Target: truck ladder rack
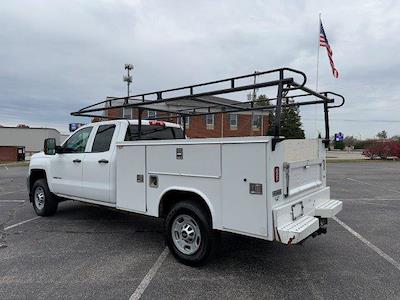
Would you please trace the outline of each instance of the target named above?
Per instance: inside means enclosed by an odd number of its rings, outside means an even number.
[[[275,149],[275,144],[283,139],[280,134],[281,126],[281,116],[282,108],[289,107],[298,107],[308,105],[322,104],[324,109],[325,133],[325,145],[329,145],[329,109],[341,107],[345,101],[344,96],[331,92],[318,92],[306,87],[307,78],[304,72],[290,68],[285,67],[241,76],[165,90],[122,97],[107,97],[107,99],[85,107],[70,114],[74,116],[95,117],[106,119],[119,119],[111,116],[93,114],[97,112],[104,112],[108,110],[120,108],[130,108],[137,109],[139,134],[141,130],[142,112],[146,110],[156,111],[169,114],[168,116],[156,117],[148,119],[182,118],[192,116],[198,116],[211,114],[228,113],[273,111],[275,117],[273,126],[274,132],[274,137],[272,141],[272,148]],[[269,98],[267,104],[254,101],[250,101],[233,104],[219,101],[220,98],[213,96],[263,88],[277,88],[276,98]],[[256,83],[256,78],[274,75],[278,78],[271,80],[260,80]],[[294,102],[294,100],[312,96],[314,100]],[[254,83],[242,83],[246,80],[254,79]],[[342,101],[338,104],[334,104],[337,97]],[[183,130],[186,131],[186,122],[183,122]],[[299,84],[294,77],[301,80]],[[290,103],[285,99],[293,99]],[[275,100],[274,105],[268,103]]]

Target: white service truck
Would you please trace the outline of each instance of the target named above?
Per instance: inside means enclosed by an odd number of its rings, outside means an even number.
[[[342,210],[342,202],[330,199],[330,189],[326,185],[326,166],[325,149],[321,139],[284,140],[276,144],[273,152],[271,147],[272,137],[254,137],[186,139],[180,125],[173,123],[141,120],[141,140],[137,136],[138,120],[115,120],[88,124],[78,129],[60,146],[55,146],[55,139],[46,139],[45,151],[32,156],[29,167],[28,188],[35,212],[41,216],[49,216],[56,212],[59,201],[69,199],[111,207],[117,209],[165,219],[165,237],[167,245],[178,260],[190,265],[197,265],[204,262],[214,250],[219,232],[226,231],[287,244],[296,244],[311,236],[326,232],[327,219]]]
[[[136,110],[137,120],[116,120],[99,122],[85,125],[72,134],[61,146],[57,146],[54,139],[46,139],[43,152],[32,156],[29,168],[28,188],[33,206],[38,215],[47,216],[55,213],[59,202],[66,198],[165,219],[165,238],[168,246],[177,259],[189,265],[197,265],[205,262],[215,249],[220,231],[226,231],[285,244],[297,244],[312,236],[326,232],[327,219],[338,213],[342,208],[342,201],[330,199],[330,189],[326,185],[326,169],[325,148],[329,143],[329,109],[340,107],[345,101],[343,96],[330,92],[316,92],[306,87],[307,76],[302,72],[288,67],[177,88],[124,97],[111,97],[70,114],[77,116],[109,118],[108,110]],[[186,139],[186,118],[205,118],[206,124],[216,114],[252,114],[256,111],[263,112],[269,111],[272,122],[273,136],[194,139]],[[324,105],[325,139],[285,139],[281,134],[282,113],[287,109],[305,105]],[[259,101],[240,102],[216,96],[273,87],[277,88],[277,96]],[[160,118],[176,120],[184,125],[158,121],[159,117],[154,113],[149,120],[142,120],[143,111],[160,112]],[[335,104],[335,96],[343,99],[340,105]],[[295,102],[300,99],[308,100]]]

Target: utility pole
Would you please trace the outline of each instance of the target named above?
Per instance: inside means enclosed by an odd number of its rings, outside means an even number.
[[[132,82],[132,76],[130,75],[130,71],[133,70],[134,66],[131,64],[125,64],[124,67],[126,71],[127,69],[127,75],[124,75],[123,77],[123,81],[126,82],[127,82],[127,95],[129,98],[130,94],[130,85]]]

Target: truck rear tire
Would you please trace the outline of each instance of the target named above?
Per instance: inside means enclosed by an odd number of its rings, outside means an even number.
[[[165,236],[166,242],[170,250],[177,260],[189,266],[199,266],[205,263],[212,255],[214,253],[218,235],[216,233],[211,227],[210,221],[208,221],[207,215],[201,207],[194,201],[182,201],[175,204],[170,211],[165,221]]]
[[[51,193],[48,187],[46,179],[38,179],[34,184],[32,188],[32,203],[35,211],[37,215],[42,216],[50,216],[55,214],[57,210],[58,204],[58,200],[57,202],[56,196]]]

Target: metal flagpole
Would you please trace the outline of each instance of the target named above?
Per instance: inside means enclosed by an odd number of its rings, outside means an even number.
[[[321,13],[319,13],[318,33],[318,39],[317,56],[317,60],[316,77],[316,90],[318,93],[318,88],[319,70],[319,64],[320,42],[320,31],[321,17]]]
[[[320,35],[321,17],[321,13],[319,13],[318,28],[318,37],[317,42],[318,40],[317,49],[317,58],[316,77],[316,92],[318,92],[318,88],[319,72],[319,66],[320,48]],[[316,134],[317,132],[317,128],[316,124],[317,118],[317,111],[315,107],[314,108],[314,130]]]

